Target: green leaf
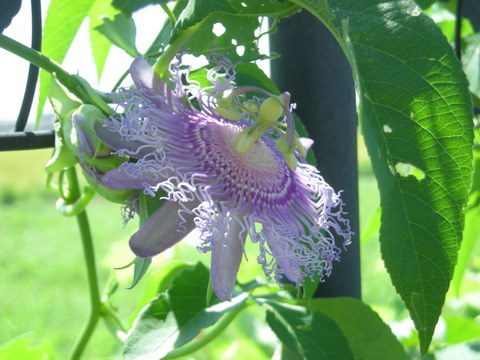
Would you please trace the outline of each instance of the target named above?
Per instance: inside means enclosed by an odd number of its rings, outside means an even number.
[[[26,334],[17,337],[5,344],[0,344],[0,358],[3,360],[35,359],[51,359],[51,352],[48,346],[44,345],[38,346],[31,346],[34,341],[32,334]]]
[[[291,3],[268,0],[235,0],[231,1],[211,0],[190,0],[180,16],[172,34],[173,42],[179,34],[196,26],[190,37],[183,46],[188,49],[194,55],[209,54],[214,47],[216,52],[226,54],[233,63],[240,59],[243,62],[264,57],[259,52],[257,41],[259,37],[255,33],[259,26],[259,16],[271,16],[278,19],[293,14],[300,9]],[[214,26],[222,29],[222,34],[214,33]]]
[[[171,0],[113,0],[112,5],[116,8],[127,14],[132,14],[132,13],[141,9],[149,5],[160,4],[158,3],[162,3],[166,4]]]
[[[480,236],[480,207],[468,209],[465,220],[465,226],[461,249],[460,250],[458,256],[458,263],[457,263],[452,281],[452,288],[456,296],[460,296],[461,285],[468,265],[470,263],[475,246]]]
[[[59,83],[54,79],[52,79],[50,87],[49,98],[53,109],[59,118],[59,119],[63,124],[68,113],[82,105],[80,102],[71,97],[71,94]]]
[[[133,278],[132,283],[127,289],[131,289],[136,286],[146,273],[152,261],[151,257],[147,258],[137,258],[134,263],[134,274]]]
[[[312,312],[318,311],[334,320],[343,332],[356,359],[381,360],[387,359],[392,360],[409,360],[402,346],[398,341],[388,326],[381,319],[369,306],[358,300],[351,298],[316,298],[304,304],[309,306]]]
[[[136,37],[136,27],[133,18],[129,17],[124,14],[116,14],[113,20],[103,16],[101,25],[94,28],[105,36],[113,44],[123,50],[132,57],[136,57],[140,55],[136,47],[135,41]]]
[[[95,1],[88,15],[89,17],[89,29],[92,52],[97,72],[98,79],[100,79],[108,54],[112,43],[105,37],[99,36],[96,27],[100,26],[103,22],[102,18],[106,17],[111,18],[118,12],[109,2],[101,1]]]
[[[253,63],[241,63],[236,66],[235,70],[237,73],[235,80],[237,85],[254,86],[262,88],[266,90],[275,95],[280,95],[281,93],[271,79],[259,68],[257,64]]]
[[[136,318],[142,309],[160,293],[167,291],[175,277],[185,269],[192,269],[194,266],[190,264],[178,261],[174,261],[167,264],[163,264],[159,269],[151,273],[148,279],[148,281],[141,299],[137,305],[135,312],[131,315],[130,320],[131,318],[130,324]]]
[[[42,41],[42,53],[59,63],[63,61],[66,54],[81,24],[89,12],[95,0],[51,0],[46,16]],[[40,71],[39,95],[37,114],[36,127],[38,127],[42,114],[44,105],[50,88],[50,76],[46,71]]]
[[[346,339],[338,325],[328,316],[318,312],[309,317],[306,308],[302,307],[279,303],[271,301],[265,302],[272,310],[267,311],[267,323],[282,342],[288,349],[301,358],[308,360],[350,360],[354,359]]]
[[[367,224],[363,230],[360,237],[360,242],[364,243],[376,234],[378,234],[380,227],[381,223],[380,218],[381,220],[381,207],[377,207],[373,213],[370,217]]]
[[[303,6],[326,24],[338,40],[352,66],[360,99],[361,128],[379,185],[382,209],[380,238],[383,259],[394,285],[407,307],[418,331],[422,354],[428,349],[451,280],[462,235],[464,216],[472,169],[472,125],[471,104],[466,80],[460,65],[439,29],[412,1],[348,0],[329,1],[329,10],[325,9],[326,0],[316,4],[312,1],[291,0]],[[411,169],[407,173],[399,171],[401,167]]]
[[[470,318],[459,316],[455,316],[452,315],[448,316],[443,317],[445,321],[446,325],[445,341],[449,344],[456,344],[473,340],[477,340],[480,339],[480,324],[477,320]]]
[[[156,360],[164,356],[174,349],[187,343],[197,336],[202,329],[212,325],[226,313],[244,304],[248,296],[246,293],[241,293],[227,302],[216,302],[210,307],[206,308],[206,291],[209,279],[209,271],[203,264],[199,263],[192,269],[185,269],[173,280],[170,288],[166,293],[162,293],[145,308],[135,322],[125,344],[125,360],[133,359]]]

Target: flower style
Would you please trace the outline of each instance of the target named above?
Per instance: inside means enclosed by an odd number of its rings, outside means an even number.
[[[170,65],[170,79],[162,80],[142,58],[135,59],[131,67],[131,73],[136,89],[123,89],[114,96],[118,112],[95,128],[98,137],[121,156],[127,155],[134,160],[106,173],[102,181],[111,189],[139,189],[153,197],[160,189],[165,192],[167,201],[154,213],[130,239],[131,250],[139,257],[150,257],[160,253],[179,241],[195,228],[200,231],[201,251],[211,251],[212,288],[218,297],[226,300],[231,298],[247,235],[254,242],[259,244],[260,254],[257,259],[267,277],[273,276],[277,281],[284,277],[298,285],[308,278],[322,278],[331,274],[333,261],[338,260],[341,251],[335,242],[335,237],[343,238],[343,246],[349,245],[351,234],[348,221],[343,218],[343,204],[339,196],[323,179],[316,168],[304,162],[305,144],[312,144],[309,140],[295,137],[288,94],[276,97],[246,99],[245,91],[267,92],[253,87],[235,88],[235,69],[227,59],[211,56],[217,63],[207,76],[213,86],[202,89],[199,85],[185,82],[189,75],[179,57]]]

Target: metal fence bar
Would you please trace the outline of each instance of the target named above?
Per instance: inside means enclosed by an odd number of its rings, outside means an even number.
[[[271,37],[271,49],[281,54],[280,58],[273,60],[271,64],[273,79],[282,91],[291,91],[292,101],[297,104],[297,112],[304,123],[311,138],[315,141],[313,148],[321,174],[336,191],[343,190],[342,197],[345,202],[351,227],[356,234],[352,239],[352,244],[343,252],[341,261],[334,264],[331,277],[320,285],[315,296],[323,297],[347,296],[361,298],[358,198],[357,153],[357,119],[353,78],[350,67],[340,47],[329,31],[320,22],[307,12],[302,12],[279,22],[278,32]]]
[[[36,65],[30,64],[24,96],[21,107],[14,129],[16,132],[20,131],[24,131],[28,120],[35,92],[39,69]],[[32,43],[31,47],[37,51],[41,51],[42,26],[41,7],[40,0],[31,0],[32,24]]]
[[[20,132],[0,133],[0,151],[32,150],[33,149],[50,148],[54,147],[55,141],[55,134],[53,130],[48,131]]]

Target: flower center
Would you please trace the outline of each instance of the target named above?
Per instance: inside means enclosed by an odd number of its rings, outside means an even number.
[[[230,126],[217,127],[219,135],[215,137],[217,146],[222,147],[227,150],[229,155],[232,159],[232,163],[237,163],[237,166],[243,166],[253,171],[265,172],[270,174],[274,173],[278,170],[280,163],[279,159],[275,155],[271,148],[270,148],[260,139],[246,152],[241,153],[236,150],[237,139],[242,129],[237,126],[232,125]]]

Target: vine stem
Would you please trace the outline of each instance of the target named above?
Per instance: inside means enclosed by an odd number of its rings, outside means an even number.
[[[172,60],[182,49],[185,44],[202,24],[202,22],[199,22],[191,27],[178,33],[163,54],[159,58],[153,67],[155,71],[161,78],[165,78],[169,65]]]
[[[94,251],[91,233],[88,218],[85,210],[76,215],[78,225],[80,232],[87,272],[87,277],[90,295],[90,314],[87,322],[73,349],[70,359],[75,360],[80,359],[82,354],[92,335],[101,316],[102,307],[96,268]],[[71,167],[66,172],[70,190],[70,195],[67,200],[72,203],[79,199],[81,193],[75,168]]]

